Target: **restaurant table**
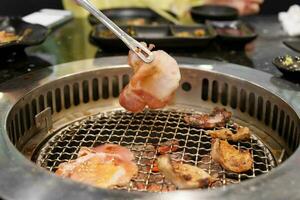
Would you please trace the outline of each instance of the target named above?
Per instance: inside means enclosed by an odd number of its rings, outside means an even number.
[[[92,28],[87,19],[73,19],[73,20],[51,31],[45,42],[37,46],[27,48],[25,53],[13,53],[1,59],[0,60],[0,83],[17,76],[49,66],[79,60],[107,56],[122,55],[126,55],[126,52],[120,53],[113,53],[102,50],[89,42],[89,35]],[[189,51],[189,49],[184,49],[184,51],[169,51],[174,56],[186,56],[190,57],[211,59],[238,64],[253,68],[273,74],[275,83],[286,83],[287,81],[282,78],[282,74],[273,66],[272,61],[274,57],[287,54],[292,55],[298,55],[300,54],[290,49],[283,44],[283,40],[290,39],[283,30],[276,16],[272,16],[254,16],[243,18],[243,20],[253,26],[258,34],[258,38],[254,41],[246,46],[246,50],[242,49],[234,49],[221,47],[214,43],[204,49]],[[289,81],[297,90],[299,86],[295,80]]]

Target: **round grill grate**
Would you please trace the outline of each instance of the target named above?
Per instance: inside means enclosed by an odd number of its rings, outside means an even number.
[[[212,187],[214,187],[236,183],[267,173],[275,167],[276,163],[272,155],[265,145],[253,133],[250,141],[234,143],[235,147],[242,149],[249,149],[253,157],[254,165],[252,170],[245,173],[235,173],[224,170],[217,164],[212,161],[210,156],[211,146],[211,138],[204,129],[194,128],[189,126],[183,121],[183,117],[190,112],[174,110],[149,110],[136,114],[129,113],[122,110],[117,110],[88,117],[84,119],[70,124],[62,129],[55,132],[53,137],[48,140],[38,151],[35,162],[50,171],[55,172],[59,164],[77,158],[77,153],[82,146],[91,147],[107,143],[113,143],[128,147],[134,153],[139,170],[138,176],[133,179],[127,187],[118,188],[130,191],[167,191],[174,190],[175,186],[165,180],[159,172],[152,172],[153,164],[157,156],[153,149],[146,148],[150,144],[157,145],[173,139],[179,141],[178,151],[174,152],[174,160],[201,167],[214,177],[220,178]],[[229,123],[226,128],[235,129]]]

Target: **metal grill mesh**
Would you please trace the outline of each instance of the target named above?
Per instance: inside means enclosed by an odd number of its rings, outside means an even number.
[[[40,150],[36,159],[37,164],[53,172],[56,171],[58,164],[77,158],[77,154],[81,146],[91,147],[106,143],[112,143],[127,146],[135,155],[137,164],[139,168],[138,176],[133,179],[127,187],[120,188],[130,191],[167,191],[175,189],[173,185],[164,179],[162,175],[158,172],[152,172],[153,164],[157,155],[153,150],[148,150],[147,144],[153,144],[158,145],[171,139],[176,139],[179,143],[178,149],[175,153],[174,159],[186,163],[199,166],[214,176],[218,176],[219,180],[212,187],[225,185],[233,183],[238,183],[246,179],[253,178],[261,174],[267,173],[276,165],[273,157],[268,149],[253,134],[250,141],[244,142],[240,142],[233,144],[240,149],[249,149],[253,157],[254,163],[253,170],[246,173],[233,173],[223,169],[212,161],[210,156],[211,146],[211,139],[206,130],[190,127],[183,121],[186,111],[182,112],[177,110],[146,111],[138,114],[133,114],[120,110],[99,114],[71,124],[57,132]],[[229,124],[227,128],[234,129]]]

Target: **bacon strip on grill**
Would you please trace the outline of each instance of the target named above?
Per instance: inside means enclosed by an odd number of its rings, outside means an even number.
[[[62,177],[69,178],[73,180],[92,185],[97,187],[106,188],[111,188],[115,186],[122,186],[127,185],[132,178],[137,174],[138,169],[136,164],[132,161],[134,157],[132,153],[126,148],[118,145],[110,144],[106,144],[95,148],[82,147],[78,154],[78,158],[74,160],[60,164],[55,174]]]

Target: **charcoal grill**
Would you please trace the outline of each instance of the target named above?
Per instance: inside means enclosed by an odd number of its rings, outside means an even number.
[[[296,90],[283,89],[272,84],[270,75],[240,66],[199,59],[177,58],[181,66],[182,80],[174,101],[169,107],[159,110],[146,110],[142,113],[134,114],[125,111],[118,105],[118,94],[129,81],[131,74],[129,67],[125,65],[126,57],[117,57],[82,61],[60,65],[53,68],[32,73],[1,85],[0,102],[3,117],[1,121],[0,150],[0,196],[6,199],[97,199],[101,197],[109,199],[140,199],[194,198],[219,199],[233,199],[237,198],[250,199],[256,198],[279,199],[286,198],[295,199],[300,195],[296,185],[300,178],[297,170],[300,166],[299,146],[300,134],[299,103],[300,97]],[[127,146],[135,155],[139,173],[126,187],[104,190],[57,177],[53,173],[59,164],[76,158],[79,149],[83,146],[90,147],[105,143],[113,143]],[[254,160],[253,169],[245,173],[233,173],[216,166],[210,158],[211,139],[206,130],[187,126],[183,120],[184,115],[199,112],[208,112],[217,106],[225,108],[233,112],[233,120],[239,124],[250,128],[252,132],[251,140],[234,144],[238,149],[249,149]],[[168,191],[176,188],[161,175],[151,171],[156,156],[156,152],[148,152],[146,146],[150,144],[158,145],[169,140],[178,140],[178,151],[174,153],[177,161],[199,166],[211,174],[217,174],[220,180],[209,189]],[[226,128],[235,129],[231,124],[226,124]]]

